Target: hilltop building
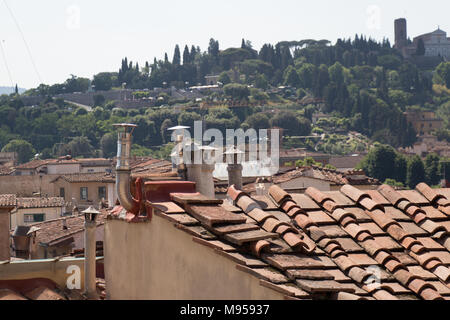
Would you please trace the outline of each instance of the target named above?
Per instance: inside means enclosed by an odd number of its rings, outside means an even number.
[[[407,58],[416,55],[420,42],[422,42],[425,50],[424,55],[426,57],[441,57],[446,59],[450,59],[450,39],[447,35],[447,33],[439,28],[435,31],[417,36],[413,39],[412,43],[408,41],[407,30],[407,21],[403,18],[395,20],[395,48],[399,50],[405,58]]]

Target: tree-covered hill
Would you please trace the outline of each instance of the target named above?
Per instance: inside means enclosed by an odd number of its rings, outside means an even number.
[[[24,107],[19,96],[1,96],[0,103],[0,145],[5,151],[17,148],[17,140],[28,141],[29,154],[37,152],[49,157],[69,153],[83,156],[96,155],[112,156],[114,148],[112,123],[125,121],[138,123],[135,153],[144,153],[169,141],[166,131],[168,127],[179,124],[190,124],[199,119],[205,120],[208,127],[227,128],[258,128],[281,127],[287,136],[299,136],[324,133],[329,140],[317,145],[309,141],[302,142],[307,148],[339,153],[347,152],[345,132],[356,131],[374,140],[397,147],[412,145],[417,135],[402,113],[412,107],[436,111],[444,119],[445,129],[438,133],[441,139],[448,139],[450,126],[450,62],[443,62],[434,69],[425,69],[409,60],[405,60],[386,40],[379,42],[358,35],[353,39],[340,39],[333,45],[327,40],[282,41],[274,45],[266,44],[257,52],[249,41],[243,39],[240,47],[221,49],[218,41],[212,38],[206,51],[195,45],[176,46],[170,59],[166,52],[164,59],[140,64],[124,58],[117,72],[103,72],[95,75],[92,80],[95,90],[107,90],[124,87],[132,89],[151,89],[172,86],[182,88],[205,83],[205,75],[220,75],[219,80],[224,86],[222,91],[210,94],[206,99],[215,108],[202,108],[193,101],[184,101],[189,108],[180,114],[171,107],[170,97],[163,93],[158,96],[158,107],[138,110],[125,110],[115,107],[114,102],[98,99],[96,108],[90,113],[51,97],[60,93],[86,92],[91,80],[73,76],[64,83],[50,86],[42,84],[38,87],[27,91],[24,95],[40,95],[48,98],[40,106]],[[333,114],[333,119],[312,126],[312,114],[318,111]],[[323,108],[302,103],[306,98],[323,102]],[[355,141],[354,149],[358,150],[368,143]],[[230,108],[237,102],[249,108]],[[336,130],[345,134],[335,137]],[[336,140],[342,147],[336,148]]]

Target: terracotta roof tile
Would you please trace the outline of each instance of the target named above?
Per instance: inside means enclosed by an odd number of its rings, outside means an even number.
[[[404,197],[409,201],[414,204],[427,204],[429,203],[427,199],[418,192],[414,190],[401,190],[397,192],[403,197]]]
[[[0,207],[15,207],[17,203],[15,194],[0,194]]]
[[[65,206],[65,203],[64,198],[58,197],[49,197],[47,198],[17,198],[17,207],[20,208],[40,208],[57,207],[61,207]]]
[[[342,206],[350,206],[354,205],[354,202],[349,198],[343,194],[339,191],[327,191],[323,193],[332,199],[337,205]]]
[[[62,179],[68,182],[73,183],[94,182],[111,183],[115,183],[115,176],[111,174],[102,172],[98,172],[100,173],[85,173],[67,174],[61,175],[57,178],[53,181],[55,181],[61,178]]]
[[[291,194],[291,195],[293,199],[302,209],[307,210],[313,210],[320,209],[320,206],[313,200],[309,197],[303,194]]]
[[[277,284],[281,284],[289,282],[289,279],[281,273],[275,269],[269,267],[267,268],[251,268],[241,265],[236,265],[237,269],[241,271],[247,272],[261,279]]]

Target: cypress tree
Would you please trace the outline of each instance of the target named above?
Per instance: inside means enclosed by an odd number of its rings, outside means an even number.
[[[174,51],[173,62],[171,62],[175,65],[180,65],[181,61],[181,58],[180,49],[178,45],[179,44],[177,44]]]
[[[188,46],[186,45],[184,49],[183,56],[183,65],[190,64],[191,62],[191,57]]]

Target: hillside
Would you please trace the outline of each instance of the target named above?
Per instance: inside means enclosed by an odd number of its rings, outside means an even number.
[[[26,140],[31,153],[38,152],[50,157],[68,153],[85,156],[102,155],[111,156],[115,148],[112,124],[121,121],[133,122],[139,125],[135,137],[135,154],[167,155],[171,148],[166,144],[171,140],[165,129],[178,124],[191,126],[195,120],[204,119],[207,128],[217,128],[223,131],[228,128],[258,129],[276,127],[284,129],[285,147],[299,147],[336,154],[345,154],[364,151],[375,141],[398,147],[410,146],[416,140],[416,132],[407,122],[403,112],[411,108],[436,111],[444,120],[446,127],[438,135],[444,139],[449,137],[450,95],[450,63],[441,63],[431,69],[423,68],[404,58],[386,40],[380,43],[362,36],[357,36],[353,39],[338,40],[333,46],[326,40],[317,41],[311,40],[280,42],[275,45],[265,44],[259,52],[253,49],[250,41],[242,40],[242,47],[220,50],[218,41],[212,39],[206,52],[197,47],[185,47],[182,55],[178,44],[170,62],[167,53],[163,61],[154,59],[153,63],[137,64],[124,58],[118,72],[105,72],[95,75],[92,82],[96,90],[111,90],[123,86],[137,91],[133,93],[135,99],[144,99],[151,94],[156,97],[153,107],[134,109],[117,109],[115,101],[107,101],[99,95],[95,97],[96,105],[92,113],[51,97],[61,93],[87,92],[90,79],[72,77],[64,83],[50,86],[42,85],[10,100],[6,95],[0,101],[1,126],[0,133],[0,146],[4,147],[13,140]],[[157,89],[172,87],[183,89],[194,84],[205,84],[205,75],[219,75],[219,81],[223,86],[214,91],[204,92],[203,99],[181,99],[170,94],[171,90]],[[22,104],[21,97],[33,95],[48,97],[39,106],[29,107]],[[313,124],[313,115],[320,112],[325,113],[328,117]],[[321,139],[296,137],[314,135]]]

